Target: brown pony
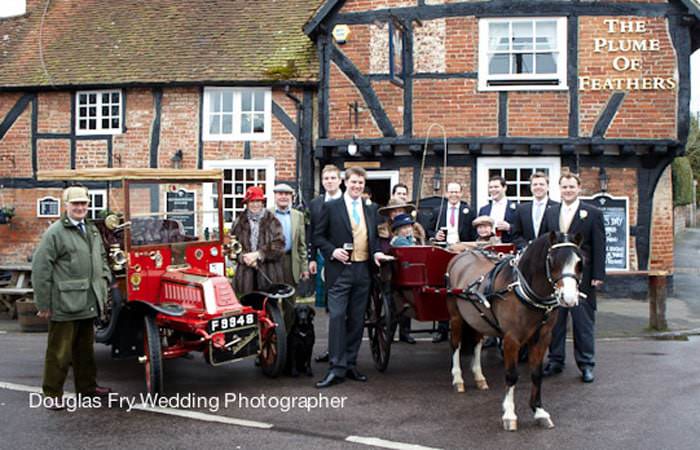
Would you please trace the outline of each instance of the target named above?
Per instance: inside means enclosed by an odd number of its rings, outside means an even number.
[[[452,259],[447,268],[450,287],[465,289],[465,294],[449,297],[447,301],[451,330],[450,340],[453,352],[452,377],[457,391],[464,392],[464,385],[460,363],[460,351],[465,335],[472,334],[476,341],[471,369],[478,389],[489,389],[481,369],[480,355],[483,336],[499,336],[503,342],[506,389],[502,418],[504,429],[510,431],[518,429],[514,401],[514,388],[518,378],[517,363],[521,347],[527,345],[532,384],[530,403],[536,421],[541,427],[550,428],[554,426],[549,414],[543,409],[541,399],[542,362],[551,338],[551,331],[556,319],[558,306],[571,307],[577,305],[580,294],[578,288],[581,277],[582,258],[579,249],[581,236],[577,235],[572,242],[565,234],[551,232],[533,241],[521,254],[499,259],[493,258],[483,251],[467,251]]]

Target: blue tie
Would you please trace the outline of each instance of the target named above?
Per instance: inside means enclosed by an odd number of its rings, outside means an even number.
[[[354,200],[353,203],[353,208],[352,212],[353,220],[357,226],[358,224],[359,226],[361,220],[358,209],[357,208],[358,200]]]
[[[79,229],[81,233],[81,234],[85,235],[85,231],[84,224],[85,223],[81,222],[77,224]]]

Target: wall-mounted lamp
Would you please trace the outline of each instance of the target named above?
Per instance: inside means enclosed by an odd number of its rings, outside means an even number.
[[[348,155],[350,156],[354,156],[357,154],[358,150],[358,146],[355,139],[355,138],[354,134],[352,140],[348,145],[347,150]]]
[[[440,167],[436,167],[436,169],[435,173],[433,177],[433,188],[435,192],[439,191],[441,189],[441,185],[442,179]]]
[[[602,192],[607,192],[608,188],[608,184],[609,178],[604,167],[600,167],[599,172],[598,179],[601,193]]]
[[[181,149],[176,150],[171,158],[172,166],[176,169],[180,169],[183,158],[183,153]]]

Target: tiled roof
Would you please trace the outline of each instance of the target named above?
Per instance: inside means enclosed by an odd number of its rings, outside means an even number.
[[[45,1],[29,0],[27,14],[21,17],[0,20],[0,89],[21,87],[161,83],[224,82],[268,82],[283,78],[298,82],[317,81],[318,61],[314,44],[302,31],[303,25],[319,4],[320,0],[65,0],[48,2],[49,8],[44,16]]]

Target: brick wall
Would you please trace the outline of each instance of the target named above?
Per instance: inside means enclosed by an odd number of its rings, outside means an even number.
[[[8,131],[0,142],[0,177],[30,177],[32,174],[31,151],[31,123],[32,107],[30,102]],[[11,102],[10,108],[13,106],[15,102]]]
[[[542,92],[508,92],[508,136],[543,137],[568,137],[569,97],[568,92],[555,92],[546,91]]]
[[[48,92],[48,93],[38,93],[38,133],[70,133],[71,129],[70,117],[71,113],[71,94],[67,92]]]
[[[123,91],[126,99],[126,133],[113,136],[114,167],[149,167],[149,153],[151,137],[151,129],[155,115],[155,111],[153,95],[151,89],[131,89]]]
[[[441,124],[445,127],[448,136],[493,136],[498,134],[498,93],[477,93],[476,88],[476,80],[468,79],[426,80],[417,78],[414,83],[413,113],[414,133],[419,136],[423,135],[430,125],[435,122]]]
[[[580,17],[579,22],[579,77],[611,78],[615,79],[662,78],[676,78],[675,72],[677,65],[674,48],[670,39],[666,18],[638,17]],[[676,105],[677,89],[669,90],[640,89],[627,91],[626,96],[608,130],[606,138],[676,138]],[[590,136],[598,119],[614,90],[588,90],[579,92],[580,124],[580,135]],[[595,52],[594,38],[604,38],[616,41],[620,39],[659,39],[660,51]],[[641,20],[645,22],[647,33],[609,33],[605,19],[618,19]],[[611,64],[615,57],[623,54],[631,58],[641,59],[641,70],[616,71]]]
[[[654,195],[653,204],[651,230],[651,246],[650,253],[649,270],[666,271],[672,271],[674,252],[673,246],[674,242],[673,237],[673,216],[672,185],[671,166],[669,165],[664,172],[659,181]]]
[[[330,73],[330,88],[331,94],[329,100],[329,138],[338,139],[347,139],[355,135],[363,137],[381,137],[382,134],[376,124],[372,115],[357,88],[342,72],[335,64],[331,64]],[[356,101],[360,109],[357,115],[358,123],[355,127],[354,113],[350,114],[348,106]]]
[[[436,169],[435,167],[426,167],[423,174],[421,197],[440,196],[445,195],[447,184],[451,182],[458,182],[462,187],[462,199],[474,207],[471,197],[471,182],[472,170],[471,166],[453,167],[448,166],[446,171],[441,166],[441,172],[442,182],[440,190],[435,191],[433,184],[433,179]]]
[[[339,12],[343,13],[358,12],[370,10],[405,7],[412,7],[417,5],[416,0],[347,0]]]

